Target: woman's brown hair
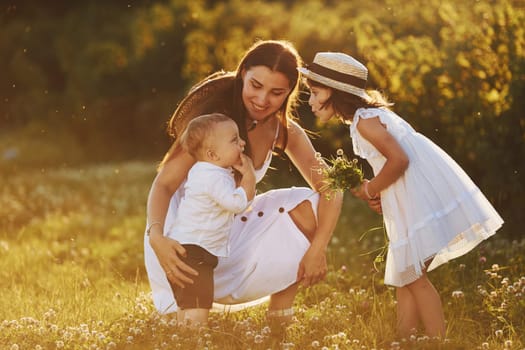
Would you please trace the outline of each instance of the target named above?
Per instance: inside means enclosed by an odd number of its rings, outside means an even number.
[[[241,60],[235,72],[227,72],[221,71],[211,75],[195,85],[180,104],[168,123],[168,134],[176,140],[169,149],[160,165],[161,166],[173,156],[181,148],[177,138],[184,130],[189,120],[201,114],[207,114],[216,112],[228,115],[237,123],[241,139],[247,140],[244,153],[251,155],[251,146],[248,142],[246,123],[246,109],[243,103],[242,96],[243,83],[242,72],[256,66],[265,66],[275,72],[280,72],[288,78],[291,91],[278,112],[281,125],[279,139],[275,146],[281,152],[285,152],[288,136],[287,132],[288,120],[293,118],[293,110],[298,103],[299,77],[298,67],[302,66],[302,59],[290,42],[282,40],[263,40],[255,43],[245,54]]]

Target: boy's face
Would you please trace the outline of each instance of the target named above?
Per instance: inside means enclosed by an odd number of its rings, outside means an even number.
[[[210,138],[210,142],[211,161],[215,164],[222,167],[229,167],[235,164],[240,164],[240,154],[244,151],[245,141],[240,138],[237,125],[232,119],[231,121],[218,122],[214,127],[214,131]]]
[[[329,99],[332,94],[332,89],[327,87],[315,86],[310,86],[310,96],[308,102],[311,107],[312,111],[319,120],[324,123],[329,120],[336,114],[332,104],[325,105],[326,101]]]

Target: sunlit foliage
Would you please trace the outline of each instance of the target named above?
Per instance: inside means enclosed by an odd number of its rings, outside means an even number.
[[[3,69],[0,83],[0,167],[11,167],[23,164],[80,164],[86,161],[143,158],[160,159],[169,142],[163,130],[167,119],[191,84],[219,69],[233,70],[245,50],[257,39],[287,39],[295,44],[307,63],[317,51],[344,51],[363,61],[370,69],[369,87],[381,89],[395,104],[395,110],[419,130],[439,144],[462,165],[502,213],[510,231],[525,226],[521,196],[525,195],[525,124],[523,104],[525,85],[525,12],[522,1],[503,0],[487,1],[418,0],[328,1],[313,0],[297,1],[193,1],[172,0],[133,2],[76,2],[58,1],[51,4],[32,1],[13,2],[0,8],[0,65]],[[342,147],[349,153],[348,132],[338,124],[321,132],[322,138],[314,141],[324,155]],[[305,107],[300,109],[303,125],[316,129],[312,116]]]

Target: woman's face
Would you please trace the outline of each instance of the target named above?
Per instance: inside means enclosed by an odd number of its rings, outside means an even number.
[[[310,96],[308,102],[311,107],[312,111],[319,120],[324,123],[331,119],[336,113],[334,109],[332,104],[325,105],[326,101],[329,99],[332,94],[332,89],[326,87],[314,86],[310,86]]]
[[[242,72],[243,85],[242,94],[243,103],[249,115],[252,120],[262,120],[280,109],[291,91],[290,82],[284,73],[273,71],[265,66],[254,66]]]

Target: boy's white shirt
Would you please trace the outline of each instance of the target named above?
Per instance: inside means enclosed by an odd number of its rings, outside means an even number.
[[[234,215],[243,212],[249,204],[245,190],[241,187],[236,187],[231,167],[226,169],[207,162],[199,161],[193,165],[188,174],[184,189],[185,194],[181,201],[175,218],[167,233],[168,237],[175,239],[182,244],[195,244],[202,247],[214,255],[225,257],[229,255],[229,247],[228,240],[231,227],[234,219]]]

